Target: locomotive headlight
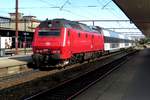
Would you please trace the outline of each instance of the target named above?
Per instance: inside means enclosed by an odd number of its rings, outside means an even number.
[[[49,42],[44,43],[48,46],[50,46],[52,44]]]

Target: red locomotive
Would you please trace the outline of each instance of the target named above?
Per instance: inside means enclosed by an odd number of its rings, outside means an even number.
[[[52,20],[48,20],[41,22],[41,24],[36,28],[32,45],[33,49],[33,56],[32,56],[34,64],[39,67],[51,64],[57,64],[63,66],[69,63],[71,63],[82,62],[82,61],[97,57],[101,56],[101,55],[104,50],[104,37],[102,33],[100,28],[98,28],[95,30],[93,30],[88,26],[87,25],[76,22],[63,19],[56,19]]]

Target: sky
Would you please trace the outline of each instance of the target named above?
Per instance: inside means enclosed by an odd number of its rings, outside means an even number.
[[[38,19],[55,18],[66,18],[71,20],[80,19],[127,19],[127,18],[115,4],[110,0],[18,0],[19,2],[19,12],[24,13],[24,15],[33,15],[37,16]],[[11,12],[15,12],[15,0],[1,0],[0,3],[0,14],[6,16],[8,16],[8,13]]]
[[[71,20],[129,20],[126,16],[115,4],[112,0],[18,0],[19,2],[19,12],[23,13],[25,16],[28,15],[32,15],[37,17],[37,19],[41,20],[45,20],[46,18],[50,19],[59,18],[63,18]],[[13,12],[15,12],[15,1],[17,0],[0,0],[0,16],[10,17],[8,13]],[[96,25],[103,27],[120,27],[124,28],[128,27],[133,28],[137,27],[135,25],[130,23],[131,22],[97,22]],[[140,31],[138,30],[129,30],[132,31]],[[90,25],[93,23],[85,23]],[[126,31],[125,29],[124,31]]]

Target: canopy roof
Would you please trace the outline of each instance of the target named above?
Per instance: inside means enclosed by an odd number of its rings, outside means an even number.
[[[118,6],[129,18],[144,34],[145,35],[149,37],[150,37],[150,0],[113,0]]]

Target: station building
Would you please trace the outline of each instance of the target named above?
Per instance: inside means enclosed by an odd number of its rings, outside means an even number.
[[[24,47],[24,43],[26,47],[29,48],[31,47],[32,38],[33,36],[35,27],[37,27],[39,25],[40,21],[35,18],[37,17],[33,16],[24,16],[23,13],[19,13],[18,16],[19,21],[18,22],[18,46],[19,48],[23,48]],[[9,17],[4,17],[0,16],[0,36],[3,37],[12,37],[12,48],[15,48],[15,30],[16,26],[15,22],[16,20],[15,13],[9,13],[10,17],[8,18]]]

